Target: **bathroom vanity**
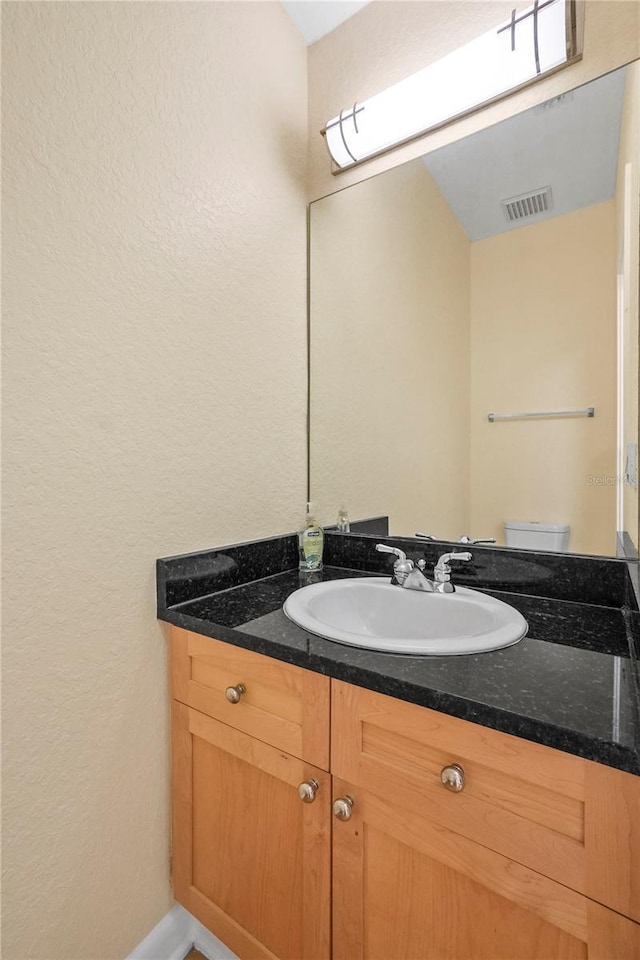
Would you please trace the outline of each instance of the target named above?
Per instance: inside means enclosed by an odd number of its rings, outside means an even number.
[[[242,958],[425,960],[570,960],[629,960],[640,957],[640,735],[637,662],[638,610],[625,562],[473,548],[473,566],[453,579],[507,598],[529,620],[529,637],[506,650],[460,657],[411,657],[351,648],[306,633],[283,617],[282,602],[300,585],[294,536],[158,561],[158,616],[171,625],[173,813],[173,882],[176,899]],[[328,534],[323,578],[385,574],[389,560],[373,551],[375,539]],[[432,562],[441,545],[387,540]]]

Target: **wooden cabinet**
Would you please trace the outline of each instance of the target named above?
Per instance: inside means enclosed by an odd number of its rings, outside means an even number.
[[[640,960],[640,855],[640,778],[552,749],[306,671],[175,627],[172,631],[173,739],[173,877],[175,897],[244,960],[585,960]],[[444,767],[459,771],[465,782],[459,793],[446,789],[440,777]],[[343,822],[332,815],[332,802],[339,797],[349,798],[342,805]],[[311,784],[312,802],[302,802],[299,784]],[[241,692],[235,704],[225,698],[228,686]]]
[[[350,819],[333,827],[333,957],[337,960],[546,960],[640,960],[640,935],[637,867],[640,850],[640,779],[561,752],[344,683],[332,681],[332,766],[335,791],[353,800]],[[443,785],[441,772],[453,768],[462,781],[460,792],[452,792]]]

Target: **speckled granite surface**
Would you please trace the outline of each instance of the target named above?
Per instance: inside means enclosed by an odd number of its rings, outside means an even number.
[[[414,560],[425,558],[429,570],[443,553],[470,550],[474,558],[454,571],[456,583],[470,588],[502,590],[508,592],[609,606],[637,606],[631,587],[628,562],[622,560],[554,553],[541,554],[530,551],[446,542],[385,537],[384,542],[400,547]],[[335,566],[381,573],[389,572],[393,564],[393,557],[375,552],[376,537],[360,535],[345,537],[327,533],[325,540],[325,563]]]
[[[370,537],[328,535],[326,552],[333,564],[311,578],[298,574],[295,537],[289,536],[158,561],[158,617],[167,622],[328,675],[640,775],[640,615],[625,562],[473,547],[473,569],[452,577],[459,583],[489,592],[519,609],[529,623],[529,635],[518,644],[498,651],[460,657],[415,657],[382,653],[342,645],[307,633],[288,620],[281,609],[288,594],[314,580],[386,574],[390,558],[374,552]],[[408,549],[431,562],[448,547],[407,541]],[[565,582],[570,599],[559,596]]]

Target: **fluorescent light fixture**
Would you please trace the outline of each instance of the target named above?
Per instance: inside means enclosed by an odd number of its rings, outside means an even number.
[[[339,169],[344,169],[410,140],[501,97],[579,58],[576,1],[572,0],[535,0],[533,6],[517,14],[514,9],[510,20],[367,101],[356,103],[328,122],[323,132],[331,157]]]

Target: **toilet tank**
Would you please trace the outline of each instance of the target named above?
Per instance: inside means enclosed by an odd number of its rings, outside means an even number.
[[[504,521],[506,546],[545,552],[564,552],[569,549],[570,526],[565,524],[554,524],[531,521]]]

